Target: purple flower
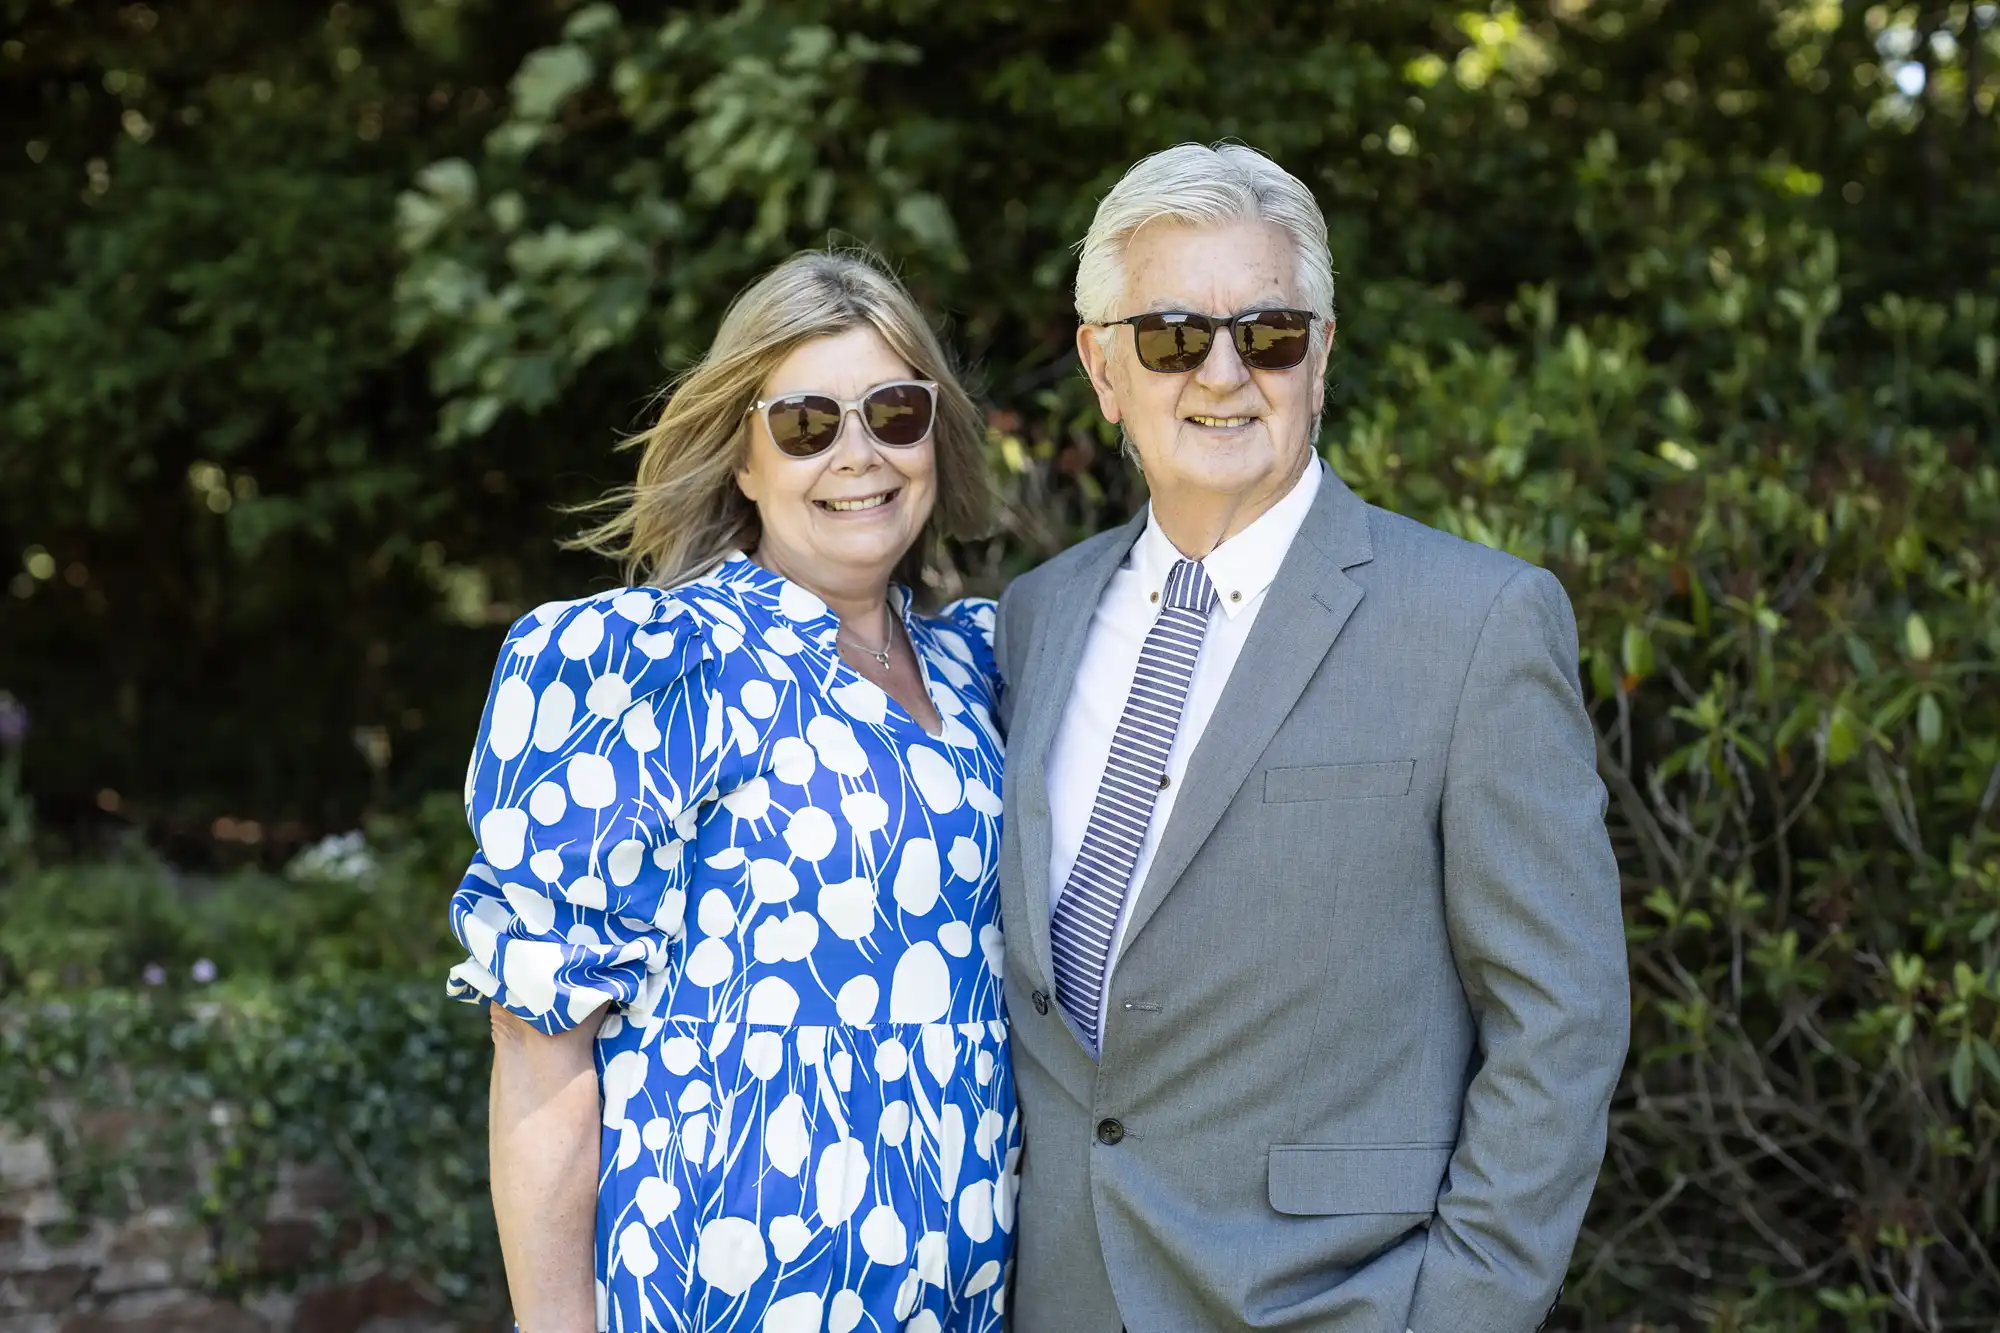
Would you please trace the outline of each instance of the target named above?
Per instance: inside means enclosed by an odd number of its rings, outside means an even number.
[[[18,746],[25,740],[30,728],[30,714],[26,706],[8,692],[0,690],[0,747],[12,748]]]
[[[191,969],[191,975],[194,981],[200,984],[210,984],[217,978],[217,967],[210,959],[201,958],[194,963]]]
[[[159,963],[148,963],[142,971],[142,979],[146,985],[155,987],[163,985],[167,978],[166,970]]]

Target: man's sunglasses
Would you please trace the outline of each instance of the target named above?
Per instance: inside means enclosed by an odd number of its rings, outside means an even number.
[[[1311,331],[1317,316],[1311,311],[1292,309],[1262,309],[1227,317],[1181,312],[1151,312],[1109,322],[1114,325],[1130,324],[1134,329],[1136,354],[1142,366],[1154,372],[1171,374],[1191,371],[1203,364],[1215,344],[1217,328],[1226,327],[1241,361],[1251,369],[1273,371],[1290,369],[1300,364],[1309,352]]]
[[[919,444],[931,433],[936,413],[936,382],[927,381],[894,381],[876,385],[857,399],[845,400],[824,393],[802,392],[752,403],[745,412],[762,412],[773,442],[786,455],[797,458],[813,457],[832,447],[848,412],[855,412],[869,435],[881,445],[903,449]]]

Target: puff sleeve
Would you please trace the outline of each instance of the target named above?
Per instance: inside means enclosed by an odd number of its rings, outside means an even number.
[[[682,933],[697,808],[714,789],[723,744],[714,655],[703,621],[670,591],[629,589],[538,609],[513,626],[502,649],[467,775],[466,806],[478,849],[450,905],[450,924],[469,956],[451,972],[447,988],[455,999],[496,1002],[548,1034],[573,1028],[605,1004],[648,1017],[662,992],[673,943]]]

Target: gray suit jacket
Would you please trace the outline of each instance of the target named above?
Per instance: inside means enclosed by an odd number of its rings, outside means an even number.
[[[1366,504],[1328,473],[1194,754],[1112,976],[1101,1065],[1088,1058],[1053,1001],[1046,761],[1099,595],[1140,532],[1143,518],[1083,543],[1016,581],[1002,600],[997,644],[1009,737],[1002,875],[1007,1000],[1025,1138],[1011,1323],[1017,1333],[1174,1333],[1249,1329],[1361,1333],[1530,1333],[1555,1300],[1603,1154],[1608,1104],[1627,1047],[1628,991],[1618,881],[1577,673],[1578,645],[1569,600],[1550,573]]]

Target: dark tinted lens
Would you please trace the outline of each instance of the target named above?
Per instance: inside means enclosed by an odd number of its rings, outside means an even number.
[[[1151,314],[1134,322],[1135,346],[1140,363],[1154,372],[1179,373],[1194,369],[1204,361],[1212,344],[1213,326],[1207,316],[1183,314]]]
[[[829,397],[813,394],[799,394],[775,400],[767,409],[766,415],[773,440],[781,451],[791,456],[806,457],[822,451],[832,444],[840,428],[842,411],[838,403]]]
[[[1257,369],[1272,370],[1288,369],[1299,364],[1306,355],[1310,340],[1311,316],[1301,312],[1273,310],[1254,313],[1233,324],[1233,335],[1239,355],[1246,365]]]
[[[864,419],[873,435],[884,445],[903,447],[918,444],[930,432],[933,415],[933,395],[924,387],[913,383],[880,387],[869,394],[863,402]]]

